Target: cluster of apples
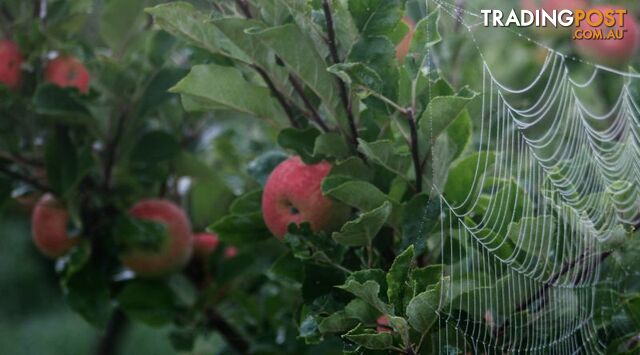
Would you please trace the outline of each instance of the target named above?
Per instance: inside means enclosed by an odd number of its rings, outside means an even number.
[[[341,226],[350,215],[350,209],[346,206],[322,195],[321,182],[331,170],[331,165],[325,161],[315,164],[307,165],[299,157],[294,156],[279,164],[270,175],[266,183],[262,200],[262,207],[265,223],[274,236],[283,239],[289,225],[308,222],[314,231],[332,231]],[[200,262],[204,261],[219,248],[220,241],[217,235],[210,233],[199,233],[193,234],[191,224],[185,212],[174,203],[163,199],[143,199],[128,210],[130,216],[136,219],[160,223],[166,227],[168,237],[157,250],[139,249],[126,250],[120,255],[121,263],[142,277],[158,277],[183,268],[192,257]],[[57,258],[67,254],[81,239],[70,236],[68,230],[70,216],[64,206],[51,194],[45,194],[40,199],[32,212],[32,227],[33,241],[42,254],[51,258]],[[224,259],[234,258],[238,252],[237,247],[229,246],[223,251]]]
[[[160,223],[166,227],[168,237],[157,250],[131,249],[123,252],[120,256],[122,263],[141,277],[155,277],[164,275],[180,269],[193,257],[199,260],[206,260],[218,247],[220,242],[217,235],[210,233],[203,233],[191,234],[191,224],[185,212],[178,206],[172,202],[162,199],[143,199],[129,209],[129,215],[135,219]],[[81,237],[71,237],[67,231],[70,215],[63,205],[52,194],[45,194],[40,199],[34,209],[32,216],[32,232],[34,244],[41,253],[51,258],[58,258],[68,253],[70,249],[80,242]],[[225,258],[234,258],[238,251],[234,246],[228,246],[223,253]]]
[[[84,94],[89,93],[90,75],[87,69],[79,60],[72,56],[63,55],[55,58],[47,62],[44,71],[44,80],[60,87],[74,87]],[[0,40],[0,84],[2,84],[11,90],[15,91],[19,89],[22,81],[22,66],[24,59],[22,54],[17,44],[12,41],[6,40]]]
[[[628,63],[633,57],[640,46],[640,26],[631,13],[627,12],[623,17],[623,25],[615,27],[624,31],[624,38],[620,39],[609,39],[605,40],[580,38],[572,38],[576,49],[583,57],[597,64],[601,64],[611,66],[620,66]],[[595,10],[603,13],[609,10],[618,10],[622,8],[609,5],[601,5],[590,7],[586,0],[522,0],[522,8],[530,10],[541,9],[550,12],[554,10],[559,11],[565,9],[576,10],[574,9],[591,10]],[[559,28],[542,28],[540,31],[545,34],[552,36],[556,36],[566,34],[568,30]],[[577,29],[583,31],[590,31],[594,29],[587,21],[582,21]],[[600,28],[606,33],[610,29],[601,24]]]

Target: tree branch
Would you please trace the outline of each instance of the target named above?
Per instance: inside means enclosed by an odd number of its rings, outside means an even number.
[[[207,327],[218,331],[229,345],[237,350],[240,354],[247,354],[250,348],[249,343],[213,308],[209,308],[205,310],[206,322]]]
[[[593,255],[587,255],[585,250],[578,258],[567,263],[555,274],[535,293],[531,296],[525,301],[516,307],[517,312],[521,311],[529,307],[533,303],[537,300],[545,296],[548,289],[552,287],[555,282],[559,280],[562,276],[566,274],[577,266],[583,263],[587,258]],[[597,263],[601,263],[603,261],[612,254],[612,251],[608,251],[602,253],[597,256]]]
[[[243,13],[247,18],[251,18],[253,17],[250,10],[250,7],[247,1],[245,0],[235,0],[236,3]]]
[[[292,127],[299,128],[299,125],[296,120],[292,109],[284,95],[277,89],[274,83],[266,71],[259,66],[254,64],[250,65],[262,78],[265,82],[284,110],[287,116]]]
[[[348,91],[345,83],[340,78],[336,77],[338,83],[339,93],[343,105],[346,112],[350,131],[351,141],[358,154],[362,154],[357,150],[358,144],[358,133],[354,115],[353,116],[352,104],[348,94]],[[338,52],[334,26],[329,0],[323,0],[323,10],[327,24],[328,38],[328,43],[332,59],[335,64],[341,62]]]
[[[96,348],[95,355],[113,355],[118,353],[118,349],[123,336],[128,325],[128,321],[125,315],[120,309],[116,309],[113,313],[111,318],[108,323],[105,332],[100,339]]]
[[[418,193],[422,192],[422,170],[423,172],[421,161],[419,154],[418,137],[417,132],[416,121],[414,115],[413,109],[410,108],[405,111],[410,130],[410,145],[412,158],[415,172],[415,176],[416,192]]]
[[[41,183],[35,179],[30,177],[11,170],[4,166],[0,166],[0,173],[8,177],[25,183],[43,192],[52,192],[51,188]]]
[[[314,106],[310,101],[304,92],[304,87],[296,77],[292,74],[289,75],[289,80],[297,94],[301,97],[305,106],[311,113],[311,119],[325,132],[331,131],[328,127],[319,114]]]
[[[103,187],[106,191],[110,187],[112,178],[113,170],[119,142],[124,131],[125,122],[129,113],[129,105],[122,112],[116,122],[116,127],[109,140],[107,143],[105,157],[105,162],[103,174],[104,178]]]

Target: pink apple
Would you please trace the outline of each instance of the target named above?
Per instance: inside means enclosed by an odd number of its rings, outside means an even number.
[[[392,330],[389,324],[389,317],[386,315],[382,315],[378,317],[376,321],[377,325],[376,330],[378,333],[387,332],[392,332]]]
[[[61,56],[54,59],[47,64],[45,71],[45,80],[60,87],[75,87],[82,93],[89,93],[90,74],[84,65],[75,58],[70,56]]]
[[[331,165],[325,161],[311,165],[306,165],[299,157],[294,156],[281,163],[276,167],[267,180],[262,198],[262,208],[264,220],[269,230],[278,238],[284,238],[290,223],[299,224],[303,222],[309,222],[313,231],[332,231],[341,226],[348,218],[350,209],[346,206],[323,195],[320,185],[331,169]]]
[[[403,16],[402,22],[410,28],[403,38],[400,43],[397,44],[396,49],[396,57],[399,63],[403,63],[404,59],[409,52],[410,46],[415,30],[415,24],[413,20],[407,16]]]
[[[606,27],[604,24],[596,28],[600,28],[605,36],[612,29],[622,29],[625,36],[621,39],[615,39],[611,38],[607,39],[574,39],[574,43],[579,53],[587,59],[597,63],[612,66],[618,66],[628,63],[637,51],[640,38],[639,32],[640,28],[637,22],[631,14],[627,12],[623,17],[623,27],[618,23],[613,27]],[[622,8],[611,6],[599,6],[592,9],[595,10],[605,11],[609,10],[618,10]],[[587,23],[587,21],[583,20],[577,30],[593,30],[594,28]],[[617,14],[614,18],[618,19]]]
[[[61,203],[57,201],[52,194],[44,194],[37,203],[33,211],[31,223],[32,227],[33,240],[36,246],[41,253],[51,258],[57,258],[67,253],[80,239],[70,237],[67,230],[69,221],[69,214]]]
[[[218,237],[216,234],[208,233],[196,233],[194,237],[193,256],[201,260],[206,260],[217,248],[220,242]]]
[[[13,42],[9,40],[0,40],[0,84],[3,84],[13,91],[20,86],[21,78],[21,67],[23,60],[21,53],[17,45]]]
[[[156,222],[164,225],[167,229],[166,238],[158,250],[132,249],[125,251],[121,257],[123,264],[142,277],[152,277],[161,276],[180,269],[187,263],[191,256],[193,245],[193,236],[191,232],[191,225],[184,211],[179,207],[170,201],[161,199],[147,199],[139,202],[129,210],[131,216],[138,219]]]

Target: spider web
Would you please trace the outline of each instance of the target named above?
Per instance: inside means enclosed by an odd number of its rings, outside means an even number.
[[[541,353],[548,354],[603,353],[607,345],[601,340],[607,336],[605,328],[601,326],[603,305],[612,302],[612,298],[601,293],[602,286],[615,287],[615,279],[603,276],[603,261],[610,254],[605,243],[640,222],[640,110],[638,90],[639,75],[597,65],[563,54],[507,27],[516,40],[529,41],[546,50],[546,57],[536,77],[523,88],[512,88],[498,79],[483,52],[476,31],[481,25],[481,15],[441,0],[432,0],[442,13],[454,18],[469,34],[481,59],[482,67],[481,117],[475,119],[476,129],[475,146],[480,147],[479,152],[455,162],[452,170],[473,173],[462,196],[456,196],[456,186],[432,186],[441,201],[441,253],[446,265],[442,278],[448,281],[442,289],[439,315],[445,327],[437,339],[440,354],[458,348],[467,353]],[[602,77],[613,77],[621,82],[609,108],[592,108],[585,92],[600,84]],[[570,66],[577,63],[592,70],[591,76],[581,80],[572,78]]]

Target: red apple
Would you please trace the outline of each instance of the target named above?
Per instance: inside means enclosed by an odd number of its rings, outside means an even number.
[[[299,157],[295,156],[288,159],[278,165],[273,171],[267,180],[262,198],[262,208],[264,220],[268,228],[276,237],[281,238],[287,233],[288,225],[292,223],[299,224],[303,222],[309,222],[313,231],[331,231],[340,226],[347,218],[350,211],[348,207],[324,196],[321,189],[321,184],[323,180],[331,170],[331,165],[325,161],[311,165],[306,165]]]
[[[191,232],[191,225],[184,211],[172,202],[160,199],[147,199],[139,202],[129,210],[131,216],[138,219],[156,222],[164,225],[167,229],[167,237],[158,250],[132,249],[125,251],[121,257],[123,264],[142,277],[152,277],[161,276],[177,270],[183,267],[191,257],[193,245],[193,236]]]
[[[415,29],[415,24],[413,20],[407,16],[403,16],[402,22],[406,24],[409,28],[408,32],[405,35],[401,41],[397,44],[396,49],[396,57],[399,63],[403,63],[404,59],[408,53]]]
[[[18,47],[14,42],[7,40],[0,40],[0,84],[3,84],[13,91],[19,87],[21,80],[21,67],[23,60],[22,56]]]
[[[379,316],[376,321],[377,325],[376,330],[378,333],[387,332],[392,332],[392,329],[389,324],[389,318],[388,316],[383,314],[384,315]]]
[[[218,237],[216,234],[208,233],[198,233],[194,235],[193,256],[201,260],[206,260],[217,248],[220,242]]]
[[[33,212],[31,221],[32,227],[33,240],[36,246],[41,253],[51,258],[57,258],[67,253],[80,239],[70,237],[67,231],[69,220],[69,214],[61,203],[58,202],[52,194],[44,194],[36,205]]]
[[[233,246],[230,246],[226,248],[225,249],[223,258],[228,260],[233,258],[238,255],[238,251],[237,247]]]
[[[84,65],[75,58],[70,56],[60,56],[49,62],[46,67],[45,72],[45,80],[60,87],[75,87],[82,93],[88,94],[90,78],[90,74]]]
[[[598,27],[593,27],[583,20],[577,30],[592,30],[595,28],[600,28],[605,36],[613,29],[620,29],[625,30],[623,39],[574,39],[574,43],[579,53],[588,59],[600,64],[615,66],[622,65],[629,62],[636,52],[638,48],[640,34],[638,32],[640,28],[637,22],[631,14],[627,13],[623,15],[623,27],[618,23],[613,27],[606,27],[604,24]],[[595,10],[603,11],[611,10],[618,10],[622,8],[611,6],[599,6],[592,9]],[[616,21],[619,15],[615,15]]]

